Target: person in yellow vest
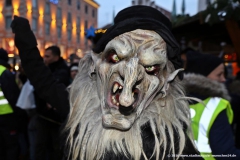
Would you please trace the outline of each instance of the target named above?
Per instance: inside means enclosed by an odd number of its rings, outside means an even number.
[[[184,81],[185,86],[186,90],[188,96],[197,98],[203,100],[200,102],[190,101],[190,110],[192,121],[192,128],[194,136],[195,143],[197,147],[203,158],[207,160],[222,159],[240,159],[240,151],[235,147],[232,129],[231,128],[231,124],[233,120],[233,112],[231,108],[230,102],[230,98],[224,84],[226,80],[224,74],[225,70],[223,60],[213,55],[206,54],[202,54],[194,51],[186,53],[187,62],[185,70]]]
[[[18,115],[19,111],[17,107],[15,107],[20,91],[15,81],[15,75],[10,72],[9,70],[10,66],[8,63],[8,54],[5,50],[1,48],[0,51],[0,159],[3,160],[14,160],[18,159],[19,154],[18,133],[19,124],[18,121]]]

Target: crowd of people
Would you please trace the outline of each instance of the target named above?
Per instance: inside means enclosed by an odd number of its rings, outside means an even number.
[[[62,137],[66,137],[62,131],[69,113],[69,96],[68,89],[78,72],[80,58],[71,62],[68,66],[66,62],[61,56],[61,52],[58,46],[51,46],[45,49],[44,57],[41,57],[37,48],[35,38],[28,25],[28,21],[24,18],[18,17],[14,17],[12,27],[17,47],[19,51],[23,67],[18,74],[11,72],[11,67],[8,63],[8,54],[5,49],[0,49],[0,131],[0,160],[60,160],[67,155],[66,151],[64,147],[65,143]],[[181,56],[185,70],[182,82],[186,92],[187,97],[190,97],[189,106],[192,124],[191,124],[193,136],[198,154],[203,157],[210,154],[212,159],[219,159],[213,155],[233,155],[224,159],[240,159],[240,117],[238,116],[240,113],[240,74],[239,72],[233,80],[226,79],[224,61],[217,56],[199,52],[192,49],[188,49],[181,52]],[[22,87],[17,86],[16,79],[21,79]],[[27,44],[22,38],[29,37]],[[25,33],[25,37],[20,34]]]
[[[13,160],[22,159],[37,160],[52,159],[54,160],[61,159],[60,140],[60,129],[63,122],[55,113],[55,108],[39,96],[35,91],[24,71],[24,70],[21,66],[18,72],[13,70],[8,62],[8,52],[2,48],[0,50],[0,60],[1,76],[0,80],[1,86],[1,99],[6,99],[5,103],[1,103],[0,114],[0,160]],[[78,71],[78,62],[80,58],[76,56],[71,64],[67,65],[67,62],[59,55],[62,55],[58,46],[51,46],[46,48],[43,59],[44,63],[50,70],[57,83],[62,83],[67,88],[72,82]]]

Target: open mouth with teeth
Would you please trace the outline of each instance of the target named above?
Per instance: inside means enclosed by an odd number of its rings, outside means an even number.
[[[134,101],[132,105],[126,107],[121,105],[119,101],[119,99],[123,89],[123,86],[118,83],[119,82],[114,82],[112,88],[111,92],[109,94],[109,99],[111,100],[107,101],[110,103],[108,103],[110,108],[113,108],[118,109],[121,114],[125,115],[129,115],[133,112],[137,105],[138,96],[139,94],[139,90],[137,88],[133,88],[132,91],[132,95],[134,99]]]

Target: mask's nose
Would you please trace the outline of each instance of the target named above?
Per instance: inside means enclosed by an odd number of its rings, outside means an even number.
[[[139,74],[140,70],[139,68],[138,70],[138,58],[131,58],[124,69],[124,83],[123,90],[119,98],[119,102],[121,106],[127,107],[131,106],[134,102],[135,101],[134,96],[133,90],[134,90],[133,86],[135,85],[138,79]]]

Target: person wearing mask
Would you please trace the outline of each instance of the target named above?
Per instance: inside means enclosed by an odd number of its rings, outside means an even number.
[[[15,35],[15,42],[19,52],[22,62],[23,67],[31,82],[37,92],[51,105],[56,107],[56,113],[64,120],[68,115],[71,103],[69,103],[69,99],[75,98],[73,95],[68,96],[68,93],[66,92],[63,84],[56,83],[50,72],[48,68],[42,65],[41,57],[38,50],[37,46],[37,42],[33,33],[30,28],[29,22],[25,18],[17,17],[15,16],[11,26]],[[143,136],[142,136],[144,144],[143,143],[144,148],[140,148],[148,152],[147,158],[145,154],[141,155],[141,159],[150,159],[154,157],[153,153],[156,154],[153,149],[154,145],[154,137],[151,130],[145,129],[144,125],[141,130],[143,129]],[[150,14],[152,15],[155,13],[161,17],[159,18],[163,18],[163,24],[165,23],[170,25],[170,21],[160,12],[150,7],[144,6],[137,6],[136,10],[134,15],[138,16],[140,12],[147,9],[154,13]],[[183,154],[198,154],[189,137],[184,135],[184,130],[183,132],[182,136],[187,137],[182,142],[186,141],[185,145],[182,146]],[[102,157],[94,158],[92,159],[132,159],[132,155],[128,156],[124,155],[119,152],[119,154],[114,154],[112,150],[107,153]],[[179,138],[176,134],[176,138],[172,144],[174,148],[168,150],[176,150],[177,154],[179,149],[178,147],[179,143],[178,138]],[[178,51],[168,50],[170,55],[170,53],[175,55],[171,58],[174,62],[174,57],[178,59],[177,61],[180,68],[180,60],[178,55]],[[65,143],[66,149],[65,147],[66,156],[72,154],[68,147],[68,144]],[[88,65],[86,65],[86,72],[83,74],[90,73],[94,73]],[[162,27],[157,23],[159,19],[156,18],[159,16],[156,16],[153,24],[160,28]],[[162,158],[173,159],[176,158],[166,154],[161,154],[161,156],[166,156]],[[147,14],[146,16],[147,23],[152,20]],[[127,11],[126,16],[132,9],[127,7]],[[80,159],[76,156],[71,158],[68,157],[67,159]],[[175,137],[175,133],[174,135],[175,130],[171,130],[171,134]],[[184,125],[182,127],[183,130],[189,128]],[[167,139],[162,140],[167,143],[171,141]],[[186,111],[188,111],[188,106],[185,102]],[[174,143],[176,139],[177,144],[176,149]],[[79,145],[76,145],[76,149],[79,149]],[[196,157],[196,159],[203,159],[200,157]],[[87,151],[91,152],[94,151],[90,149]],[[84,62],[85,58],[79,62]],[[78,133],[73,135],[78,137]],[[44,76],[40,74],[37,73],[44,73]],[[170,37],[173,38],[170,31]],[[160,147],[156,149],[163,150]],[[185,157],[178,159],[186,159]],[[146,27],[150,27],[147,24]],[[89,68],[90,72],[87,72]],[[104,48],[105,45],[101,46]],[[147,123],[147,128],[149,128],[148,125]],[[124,27],[125,29],[129,27]],[[81,147],[84,151],[85,149]],[[186,121],[190,121],[190,119]],[[156,35],[156,33],[153,34]],[[185,118],[188,119],[188,117]],[[88,130],[85,131],[88,132]]]
[[[225,71],[223,60],[213,55],[190,52],[189,51],[186,55],[187,60],[184,78],[184,82],[187,94],[190,97],[194,97],[203,100],[195,103],[195,101],[190,101],[190,107],[192,122],[192,128],[196,145],[202,156],[206,159],[220,159],[224,157],[226,159],[240,159],[240,150],[236,149],[234,144],[233,133],[231,128],[231,124],[233,120],[233,112],[230,103],[230,98],[224,84],[226,80],[224,76],[224,69]]]
[[[9,64],[8,63],[8,55],[7,51],[2,48],[0,48],[0,159],[3,160],[13,160],[17,159],[20,154],[20,147],[18,141],[18,134],[20,129],[19,125],[21,124],[19,120],[20,120],[20,116],[21,109],[17,108],[15,104],[16,104],[20,91],[17,85],[15,80],[15,76],[9,69],[11,68]]]

